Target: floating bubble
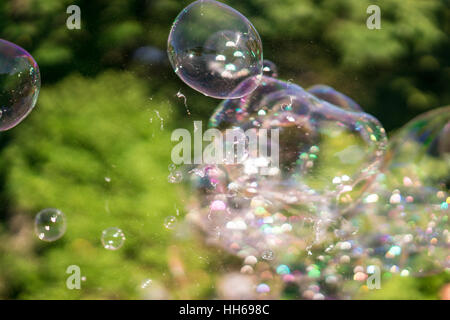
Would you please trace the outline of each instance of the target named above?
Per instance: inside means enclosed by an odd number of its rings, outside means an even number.
[[[272,61],[268,60],[263,60],[263,75],[269,77],[276,78],[278,77],[278,73],[277,66]]]
[[[37,100],[40,88],[40,76],[39,67],[31,55],[22,48],[10,42],[0,39],[0,131],[4,131],[12,128],[17,125],[31,112],[35,105]]]
[[[345,95],[337,91],[331,87],[324,85],[315,85],[307,90],[307,91],[320,99],[324,100],[336,106],[338,106],[346,110],[359,112],[363,111],[361,107],[353,100]]]
[[[164,225],[166,229],[174,229],[176,225],[177,221],[177,218],[174,216],[167,216],[164,221]]]
[[[224,130],[230,128],[240,128],[245,131],[257,130],[260,135],[262,129],[272,132],[276,131],[279,137],[278,141],[267,138],[265,148],[269,150],[278,150],[279,158],[278,167],[271,168],[268,176],[261,177],[261,167],[268,166],[260,156],[251,155],[239,166],[227,167],[228,175],[238,177],[242,180],[255,180],[259,185],[259,192],[266,190],[273,196],[283,197],[290,191],[296,192],[298,198],[305,194],[314,194],[337,199],[341,205],[354,204],[369,185],[381,165],[387,142],[385,131],[377,119],[363,112],[354,112],[333,105],[310,94],[297,85],[264,76],[259,87],[250,94],[240,99],[229,99],[220,104],[210,121],[211,126]],[[239,86],[248,86],[245,82]],[[265,160],[272,161],[269,156]]]
[[[152,280],[150,279],[146,279],[142,282],[141,287],[143,289],[149,288],[152,284]]]
[[[261,257],[262,259],[271,261],[272,260],[274,259],[274,255],[273,251],[269,250],[265,250],[262,254]]]
[[[247,18],[232,8],[222,3],[211,0],[200,0],[194,2],[185,8],[176,18],[171,30],[168,41],[168,53],[170,61],[176,73],[183,81],[194,89],[208,96],[221,99],[242,97],[250,93],[258,86],[263,67],[262,52],[262,42],[256,30]],[[255,80],[248,85],[237,90],[234,89],[243,81],[251,78]]]
[[[386,158],[386,171],[390,173],[390,183],[400,186],[403,184],[402,189],[410,187],[427,186],[435,188],[437,192],[444,188],[448,190],[450,186],[450,161],[448,160],[450,156],[450,107],[444,107],[426,113],[412,120],[401,129],[398,132],[392,140],[389,146]]]
[[[117,250],[121,248],[126,240],[125,235],[122,230],[116,227],[112,227],[105,229],[102,233],[101,241],[104,248],[108,250]]]
[[[62,237],[66,230],[66,220],[63,212],[57,209],[51,208],[41,210],[36,216],[35,221],[35,232],[39,239],[44,241],[51,242],[56,240]]]
[[[168,177],[168,182],[171,183],[180,183],[182,180],[183,179],[183,175],[181,171],[177,170],[173,171],[171,171]]]

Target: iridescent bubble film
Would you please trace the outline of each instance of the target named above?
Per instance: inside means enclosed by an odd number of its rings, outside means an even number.
[[[263,76],[260,86],[249,95],[240,99],[230,99],[223,102],[211,118],[210,125],[223,130],[239,127],[243,130],[260,130],[275,131],[279,136],[279,143],[267,138],[267,149],[279,149],[279,166],[270,171],[268,175],[262,175],[257,161],[251,156],[241,165],[228,167],[228,175],[240,178],[233,182],[237,183],[238,187],[245,190],[250,183],[258,184],[258,192],[272,201],[280,200],[285,203],[298,203],[303,196],[318,199],[323,196],[342,205],[352,205],[371,182],[381,163],[387,143],[384,129],[376,118],[363,112],[349,111],[318,98],[304,90],[298,85]],[[247,86],[251,79],[240,85]]]
[[[49,242],[55,241],[63,236],[66,230],[66,221],[65,216],[63,212],[57,209],[52,208],[44,209],[37,214],[35,218],[35,232],[38,238],[41,240]]]
[[[208,96],[221,99],[242,97],[253,91],[258,85],[259,79],[262,74],[263,63],[262,54],[262,42],[256,30],[247,18],[232,8],[222,3],[211,0],[199,0],[184,8],[174,22],[168,40],[168,53],[170,61],[176,73],[183,81],[194,89]],[[239,83],[250,78],[254,79],[251,85],[235,90]]]
[[[324,85],[316,85],[306,90],[310,93],[323,100],[347,110],[359,112],[363,110],[355,101],[343,94],[337,91],[331,87]]]
[[[254,276],[259,282],[252,298],[267,298],[268,294],[279,296],[285,290],[297,292],[297,298],[318,300],[329,299],[346,299],[379,287],[391,278],[429,275],[448,270],[450,266],[448,257],[450,238],[448,230],[449,180],[449,108],[443,108],[415,119],[398,132],[389,145],[382,126],[375,118],[363,112],[347,97],[331,88],[319,86],[323,100],[305,91],[297,85],[263,76],[261,84],[253,93],[243,98],[223,101],[211,119],[211,125],[222,130],[233,128],[275,128],[279,130],[280,167],[271,174],[264,176],[252,169],[251,155],[240,164],[204,165],[192,170],[191,181],[198,197],[187,219],[208,233],[208,243],[215,244],[242,258],[241,274]],[[430,162],[435,170],[430,173]]]
[[[40,76],[39,67],[31,55],[22,48],[10,42],[0,39],[0,131],[4,131],[12,128],[18,124],[31,112],[35,105],[37,100],[40,88]]]

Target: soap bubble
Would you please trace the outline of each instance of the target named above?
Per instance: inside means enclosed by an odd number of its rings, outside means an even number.
[[[4,131],[12,128],[17,125],[31,112],[35,105],[37,100],[40,88],[40,74],[38,65],[30,54],[18,46],[5,40],[0,39],[0,131]]]
[[[173,170],[175,171],[171,171],[167,179],[169,183],[180,183],[182,181],[183,177],[183,176],[182,172],[178,170]]]
[[[152,284],[152,280],[150,279],[146,279],[142,282],[141,287],[143,289],[149,288]]]
[[[116,227],[112,227],[105,229],[102,233],[101,240],[103,247],[108,250],[116,250],[120,249],[123,245],[126,239],[124,234],[121,229],[120,229]]]
[[[167,216],[164,221],[164,225],[166,229],[174,229],[176,225],[177,221],[177,218],[174,216]]]
[[[391,183],[404,187],[425,186],[433,187],[436,189],[449,188],[450,184],[450,163],[449,159],[450,155],[450,107],[443,107],[426,113],[412,120],[401,129],[398,132],[392,140],[388,149],[386,170],[391,173]]]
[[[39,239],[44,241],[51,242],[56,240],[62,237],[66,230],[66,220],[63,212],[57,209],[52,208],[48,208],[41,211],[36,215],[35,222],[35,232]]]
[[[267,250],[263,252],[261,257],[265,260],[269,260],[269,261],[274,259],[274,256],[273,251],[269,250]]]
[[[247,18],[229,6],[212,0],[199,0],[186,7],[176,18],[171,30],[168,41],[168,53],[170,61],[177,75],[187,84],[196,90],[208,96],[221,99],[242,97],[250,93],[258,86],[263,67],[262,58],[262,42],[256,30]],[[248,86],[235,90],[239,83],[252,77],[254,81]]]
[[[320,99],[324,100],[332,104],[340,107],[346,110],[351,111],[361,112],[362,108],[353,100],[345,95],[337,91],[331,87],[324,85],[315,85],[307,90],[307,91]]]
[[[263,76],[259,87],[244,98],[224,100],[210,119],[210,125],[223,130],[238,127],[244,130],[257,129],[276,130],[279,135],[279,143],[268,138],[266,147],[271,150],[279,149],[279,167],[268,176],[261,177],[254,158],[250,157],[241,166],[227,166],[228,175],[240,177],[241,185],[252,181],[259,184],[258,191],[270,194],[269,200],[274,197],[285,198],[289,192],[298,199],[305,195],[327,196],[329,200],[336,199],[341,205],[349,205],[358,201],[362,193],[369,185],[381,164],[386,146],[386,133],[378,120],[366,113],[346,110],[316,97],[294,84]],[[254,80],[250,79],[239,85],[246,86]]]
[[[263,75],[269,77],[276,78],[278,77],[278,73],[277,66],[272,61],[268,60],[263,60]]]

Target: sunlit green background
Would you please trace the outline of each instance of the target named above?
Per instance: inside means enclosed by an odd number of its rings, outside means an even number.
[[[208,120],[218,102],[190,89],[176,77],[165,55],[167,39],[173,19],[190,1],[160,0],[8,0],[0,2],[0,37],[19,44],[32,54],[41,68],[42,90],[35,110],[17,127],[0,135],[0,299],[96,299],[177,298],[192,299],[217,297],[215,284],[222,274],[240,268],[239,260],[208,247],[189,228],[171,232],[163,227],[164,218],[180,212],[179,221],[185,213],[190,191],[183,185],[174,185],[167,182],[171,147],[170,135],[173,129],[183,127],[192,130],[192,120]],[[450,8],[447,0],[226,0],[226,4],[233,6],[251,20],[263,39],[264,57],[278,64],[280,77],[306,87],[319,83],[327,84],[355,99],[368,112],[376,116],[390,133],[416,115],[431,109],[450,104]],[[395,279],[377,291],[360,297],[412,299],[438,299],[446,278],[436,276],[422,279]],[[39,241],[33,230],[34,216],[40,209],[54,206],[66,213],[68,227],[65,236],[52,244]],[[103,229],[116,225],[125,232],[127,241],[119,251],[106,251],[99,240]],[[72,264],[80,266],[84,280],[81,290],[67,290],[65,269]],[[370,30],[366,28],[367,8],[371,3],[381,6],[381,30]],[[68,30],[66,7],[75,3],[81,8],[82,30]],[[151,58],[145,61],[136,58],[135,50],[150,45]],[[191,116],[187,116],[183,100],[175,97],[179,89],[186,97]],[[151,278],[154,290],[142,290],[141,283]]]

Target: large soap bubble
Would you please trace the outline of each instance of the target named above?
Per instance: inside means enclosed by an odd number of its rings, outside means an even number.
[[[241,183],[258,182],[258,191],[271,195],[271,200],[278,196],[283,201],[296,203],[305,195],[327,196],[328,200],[336,199],[341,203],[354,203],[369,184],[377,172],[383,158],[387,140],[384,129],[376,118],[363,112],[353,112],[324,101],[305,91],[298,85],[263,76],[259,87],[246,97],[239,99],[230,99],[223,102],[210,120],[210,125],[222,129],[239,127],[244,130],[257,129],[276,130],[279,136],[278,143],[268,139],[267,148],[273,150],[275,146],[279,151],[279,166],[270,171],[271,174],[262,176],[260,170],[252,170],[252,156],[240,165],[227,167],[229,176],[238,178]],[[245,87],[254,80],[250,79],[241,83],[240,87]]]
[[[402,128],[398,132],[392,140],[387,155],[387,171],[391,173],[392,184],[401,185],[404,180],[411,186],[424,186],[433,187],[436,189],[449,188],[450,184],[450,107],[444,107],[429,112],[419,116],[411,121]]]
[[[12,43],[5,40],[0,39],[0,131],[4,131],[10,129],[18,124],[29,114],[36,104],[40,88],[40,72],[37,64],[31,55],[23,49]]]
[[[175,72],[184,82],[196,90],[208,96],[221,99],[242,97],[250,93],[258,86],[263,67],[262,50],[262,42],[256,30],[247,18],[229,6],[212,0],[200,0],[191,4],[180,13],[173,24],[168,41],[168,55]],[[240,87],[239,91],[235,89],[239,83],[250,78],[254,78],[250,86]]]

